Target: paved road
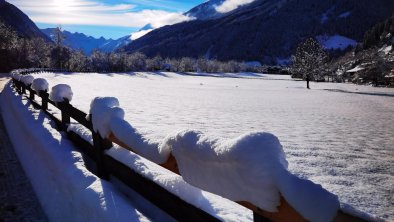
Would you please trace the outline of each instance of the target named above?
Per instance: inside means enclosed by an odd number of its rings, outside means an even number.
[[[21,166],[14,151],[7,134],[0,114],[0,222],[29,222],[48,221],[36,197],[32,187]],[[0,90],[1,92],[5,84],[9,80],[8,75],[0,74]]]

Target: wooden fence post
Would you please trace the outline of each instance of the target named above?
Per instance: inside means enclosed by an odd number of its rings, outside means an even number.
[[[25,83],[21,82],[21,90],[22,94],[26,94],[26,87]]]
[[[34,100],[35,98],[34,90],[31,88],[31,83],[28,87],[29,94],[29,98],[30,100]]]
[[[64,101],[58,103],[58,106],[61,111],[61,115],[62,119],[61,118],[62,123],[62,127],[61,125],[62,130],[66,131],[67,129],[67,125],[71,124],[70,123],[70,113],[71,111],[70,106],[71,106],[68,99],[64,98]]]
[[[16,80],[15,83],[16,88],[19,95],[22,95],[22,87],[21,89],[22,85],[21,87],[22,83],[18,80]]]
[[[108,180],[109,178],[109,174],[107,169],[106,171],[106,165],[105,167],[104,160],[105,150],[110,149],[113,145],[111,141],[105,138],[102,138],[101,135],[93,130],[92,132],[93,140],[94,153],[96,164],[97,175],[102,179]],[[91,121],[92,119],[92,114],[89,114],[89,117]]]
[[[39,91],[39,94],[42,99],[42,110],[46,111],[48,109],[48,105],[49,95],[46,91]]]

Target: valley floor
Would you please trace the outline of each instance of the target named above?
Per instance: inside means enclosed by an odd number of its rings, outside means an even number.
[[[91,100],[98,96],[110,96],[117,97],[126,114],[125,119],[142,133],[146,139],[159,142],[168,135],[183,129],[192,129],[201,131],[211,138],[224,139],[234,138],[251,131],[268,131],[279,137],[285,151],[290,171],[303,178],[307,178],[338,195],[343,209],[355,208],[389,221],[394,220],[394,211],[392,204],[394,173],[393,137],[394,127],[394,89],[329,83],[311,83],[311,90],[305,89],[305,81],[292,81],[289,77],[258,74],[246,74],[237,79],[234,75],[217,75],[161,73],[96,74],[68,73],[61,74],[41,73],[33,76],[47,79],[51,86],[62,83],[71,85],[74,95],[72,105],[88,113]]]
[[[209,76],[193,76],[170,73],[97,74],[36,74],[48,80],[51,86],[59,83],[70,84],[74,93],[73,105],[88,112],[90,101],[97,96],[116,96],[126,113],[125,119],[151,140],[159,141],[174,131],[185,129],[197,129],[214,138],[233,138],[250,131],[268,131],[278,136],[286,152],[290,170],[298,175],[312,180],[339,196],[342,203],[347,203],[358,209],[390,220],[394,220],[394,211],[392,204],[394,173],[393,137],[394,127],[394,89],[331,83],[311,83],[312,90],[305,90],[305,81],[291,81],[287,76],[263,75],[244,75],[240,78],[217,78]]]

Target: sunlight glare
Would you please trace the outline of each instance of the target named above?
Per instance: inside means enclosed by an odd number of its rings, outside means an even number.
[[[70,10],[71,8],[71,7],[73,4],[75,0],[53,0],[55,6],[60,10],[65,10],[63,11]]]

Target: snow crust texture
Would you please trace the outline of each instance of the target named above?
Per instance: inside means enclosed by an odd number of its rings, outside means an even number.
[[[54,86],[53,86],[49,95],[49,97],[52,101],[57,102],[62,102],[66,99],[70,102],[72,101],[73,93],[70,86],[66,84],[58,84]]]
[[[34,80],[32,84],[32,89],[37,92],[44,91],[48,91],[49,87],[49,85],[47,81],[45,79],[41,78],[38,78],[34,79]]]

